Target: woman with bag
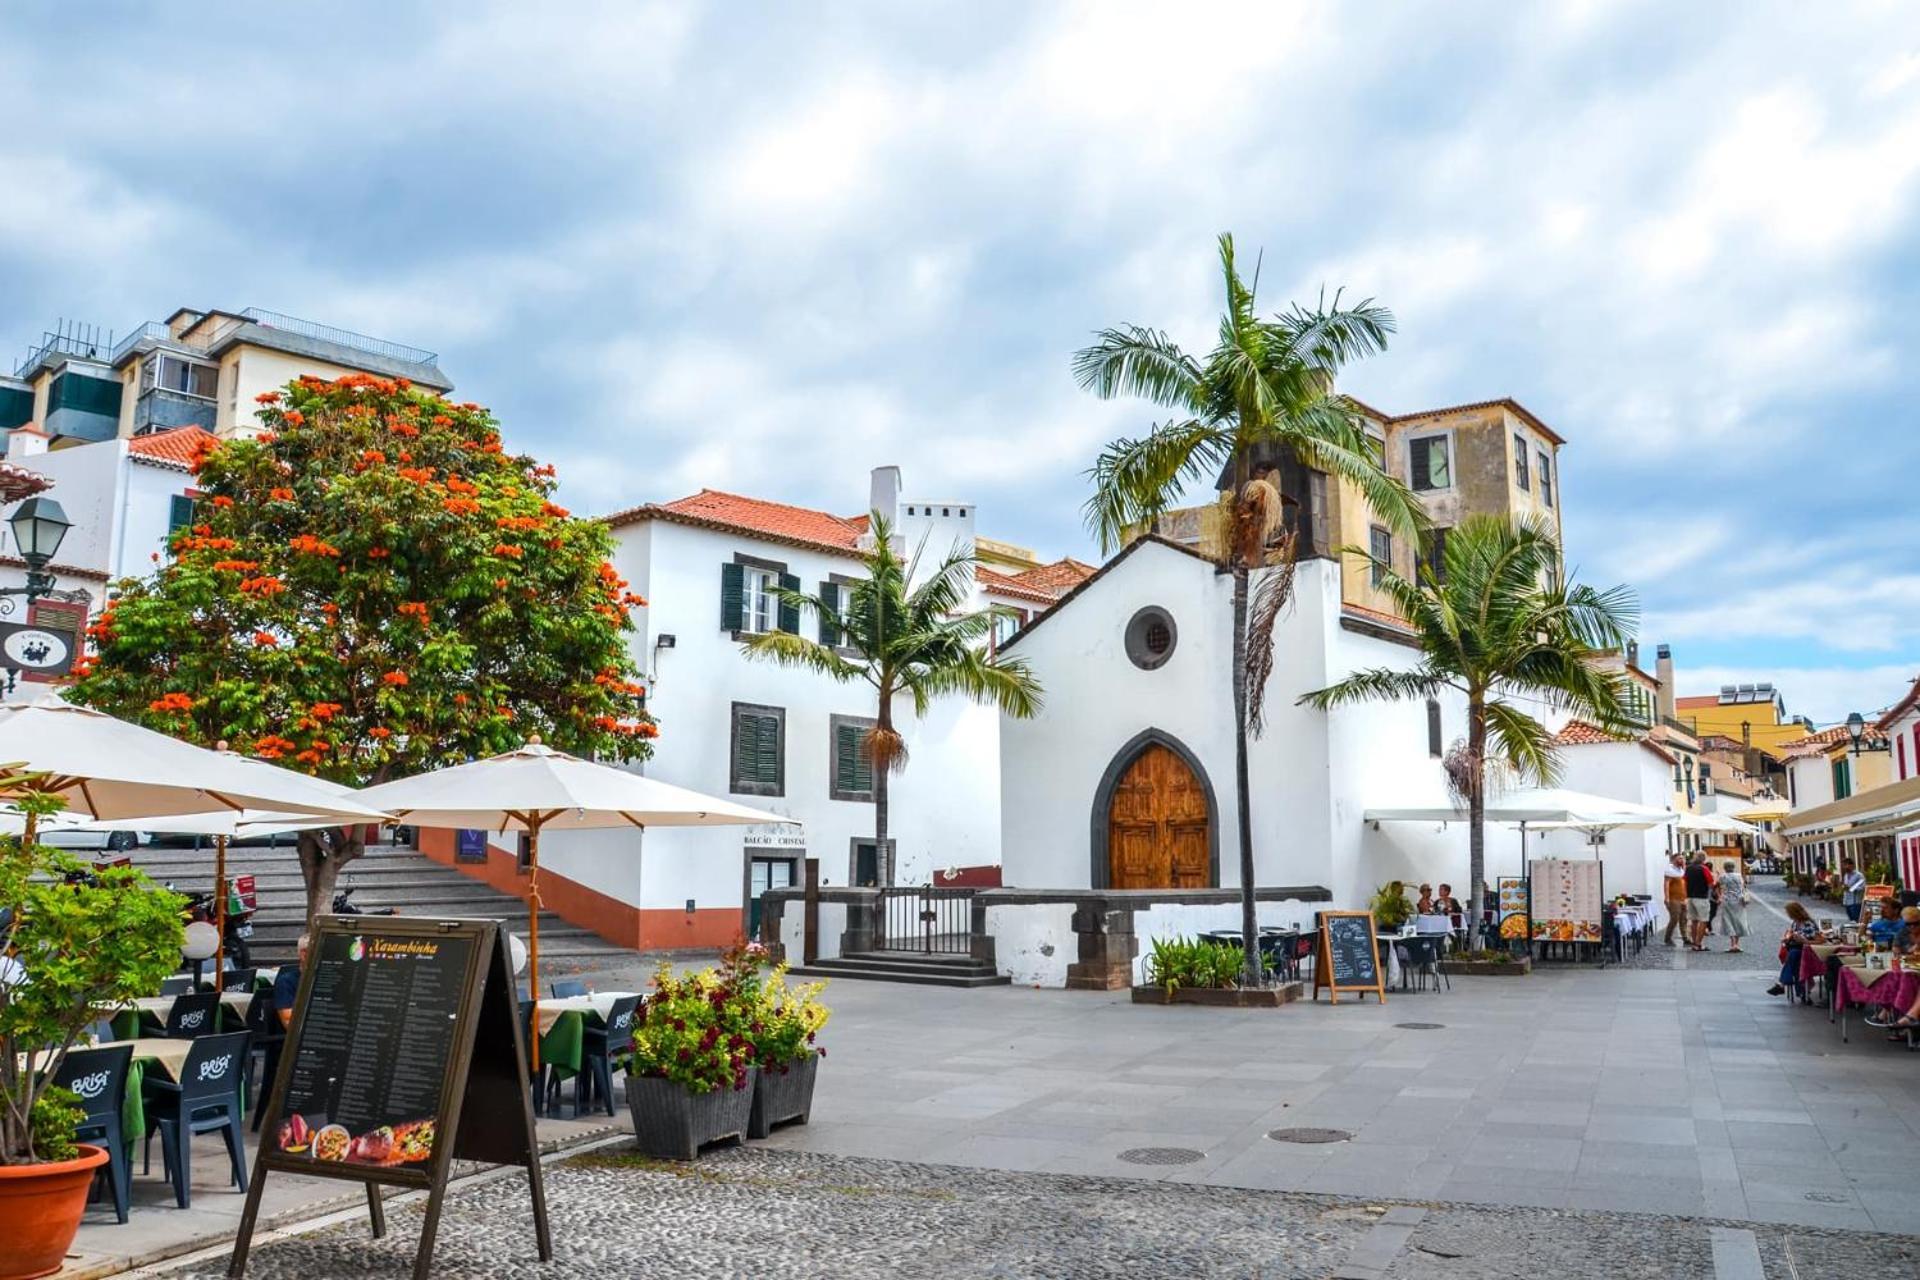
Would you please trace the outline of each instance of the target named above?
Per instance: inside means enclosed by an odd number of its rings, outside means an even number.
[[[1720,922],[1732,940],[1728,953],[1738,953],[1742,951],[1741,941],[1748,931],[1747,908],[1752,899],[1737,862],[1728,861],[1723,864],[1723,873],[1717,885],[1720,904]]]

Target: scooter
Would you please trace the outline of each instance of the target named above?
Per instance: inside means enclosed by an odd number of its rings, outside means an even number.
[[[359,915],[392,916],[398,914],[397,909],[393,907],[366,909],[354,905],[350,899],[355,891],[349,882],[337,891],[334,897],[332,907],[333,915]]]
[[[250,941],[253,931],[252,910],[228,911],[225,919],[224,952],[232,960],[235,967],[251,968]],[[213,893],[209,891],[189,896],[187,912],[190,921],[213,924],[216,919],[216,905]]]

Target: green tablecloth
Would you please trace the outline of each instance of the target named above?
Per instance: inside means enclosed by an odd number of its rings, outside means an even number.
[[[541,1067],[552,1070],[559,1079],[564,1081],[578,1074],[582,1067],[585,1015],[577,1011],[562,1012],[549,1031],[540,1039],[539,1060]]]

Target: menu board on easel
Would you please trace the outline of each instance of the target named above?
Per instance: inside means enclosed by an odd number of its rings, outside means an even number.
[[[1318,933],[1315,952],[1313,998],[1317,1000],[1320,989],[1327,989],[1331,1003],[1336,1003],[1340,992],[1372,992],[1384,1003],[1385,985],[1381,970],[1373,915],[1369,912],[1324,911],[1317,913]]]
[[[1597,860],[1539,859],[1529,863],[1529,894],[1532,917],[1531,940],[1546,942],[1601,943],[1604,938],[1602,866]]]
[[[413,1275],[423,1280],[428,1272],[448,1170],[455,1157],[527,1167],[540,1258],[551,1257],[518,1005],[505,937],[492,921],[322,916],[315,925],[292,1019],[266,1113],[264,1131],[228,1275],[242,1276],[267,1173],[281,1172],[365,1182],[374,1236],[385,1234],[380,1185],[425,1188],[430,1194]]]

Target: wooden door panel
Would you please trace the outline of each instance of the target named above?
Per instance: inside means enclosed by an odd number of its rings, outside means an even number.
[[[1110,880],[1112,887],[1125,889],[1161,887],[1164,870],[1156,825],[1148,823],[1113,824],[1110,830]]]
[[[1163,744],[1150,744],[1131,764],[1113,790],[1109,812],[1109,884],[1116,888],[1210,887],[1212,883],[1209,830],[1210,816],[1205,789],[1184,760]]]
[[[1211,872],[1208,835],[1206,825],[1180,824],[1169,827],[1170,869],[1172,886],[1182,888],[1205,888],[1211,886]]]

